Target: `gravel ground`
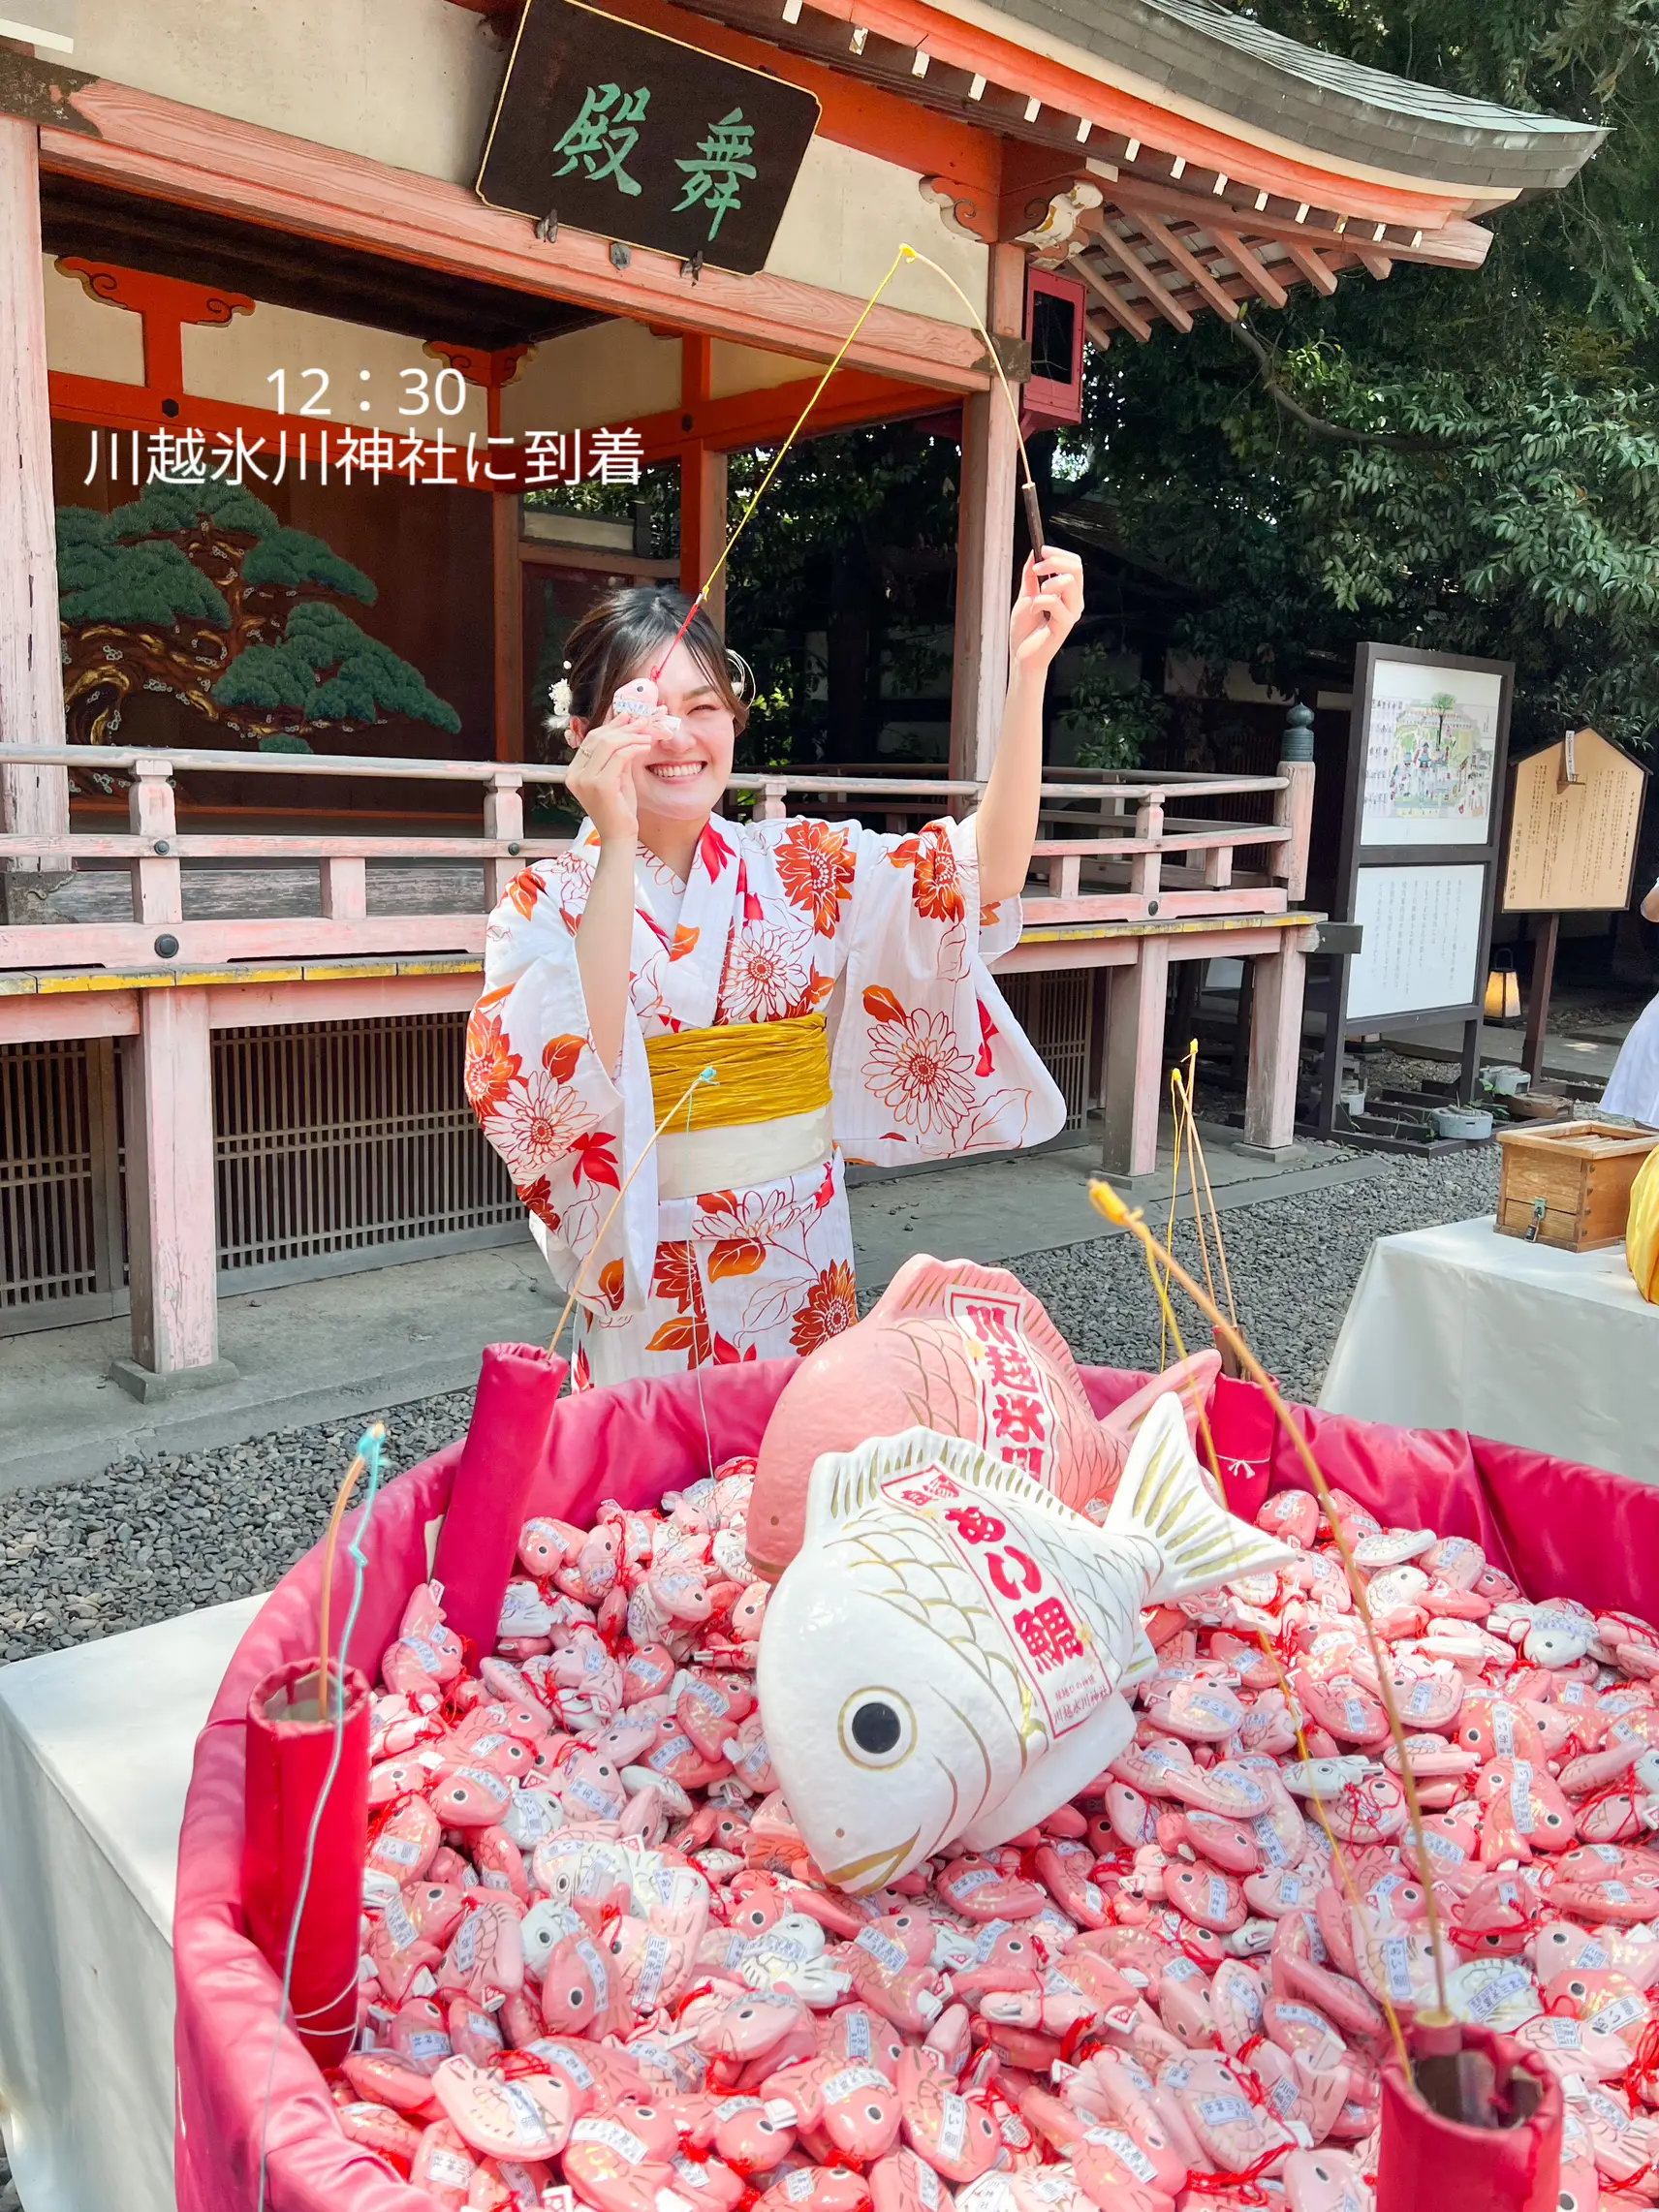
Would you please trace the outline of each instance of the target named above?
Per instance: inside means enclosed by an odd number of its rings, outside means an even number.
[[[217,1451],[128,1458],[84,1483],[64,1483],[0,1496],[0,1658],[8,1661],[84,1641],[268,1588],[323,1533],[337,1486],[369,1417],[277,1433]],[[460,1392],[397,1407],[384,1414],[389,1432],[384,1464],[391,1473],[415,1465],[464,1433],[472,1393]]]
[[[219,1451],[128,1459],[86,1482],[0,1496],[0,1659],[10,1661],[94,1638],[266,1588],[318,1538],[363,1421],[354,1420],[282,1432]],[[1255,1349],[1294,1397],[1314,1396],[1352,1290],[1375,1236],[1488,1211],[1495,1201],[1498,1158],[1490,1146],[1466,1155],[1394,1160],[1373,1180],[1234,1210],[1222,1217],[1239,1318]],[[1017,1272],[1045,1299],[1080,1359],[1123,1366],[1156,1366],[1159,1345],[1156,1312],[1137,1250],[1124,1238],[1111,1238],[1034,1256],[1017,1263]],[[392,1408],[387,1415],[389,1470],[414,1465],[462,1433],[470,1411],[470,1392]],[[1177,1233],[1177,1257],[1197,1264],[1191,1228]],[[4,2166],[0,2163],[0,2212],[6,2212]]]
[[[1373,1179],[1223,1212],[1222,1229],[1239,1323],[1252,1348],[1292,1399],[1314,1399],[1351,1296],[1371,1244],[1378,1236],[1487,1213],[1495,1207],[1499,1164],[1495,1145],[1432,1158],[1392,1157],[1385,1171]],[[1141,1252],[1125,1237],[1064,1248],[1013,1262],[1014,1271],[1042,1297],[1080,1361],[1155,1370],[1159,1357],[1159,1318]],[[1202,1282],[1197,1239],[1190,1221],[1176,1229],[1175,1259]],[[1189,1350],[1208,1340],[1184,1300],[1175,1307]],[[1153,1228],[1161,1233],[1163,1219],[1148,1209]]]

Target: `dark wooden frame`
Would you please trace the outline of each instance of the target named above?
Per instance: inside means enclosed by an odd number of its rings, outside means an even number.
[[[1514,663],[1366,640],[1357,647],[1337,865],[1335,905],[1338,919],[1353,920],[1360,871],[1373,867],[1481,865],[1485,871],[1475,993],[1471,1001],[1349,1022],[1347,1008],[1351,954],[1333,954],[1321,1066],[1319,1135],[1333,1135],[1345,1045],[1351,1033],[1384,1025],[1393,1031],[1460,1020],[1465,1028],[1457,1095],[1471,1099],[1478,1074],[1486,963],[1489,950],[1506,820],[1508,744],[1514,686]],[[1362,846],[1361,834],[1368,727],[1375,667],[1379,661],[1403,662],[1497,674],[1500,684],[1487,839],[1482,843]]]

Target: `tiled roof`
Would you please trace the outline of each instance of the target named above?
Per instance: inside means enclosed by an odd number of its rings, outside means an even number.
[[[1393,76],[1300,44],[1210,0],[978,0],[971,10],[936,0],[947,11],[983,21],[986,9],[1008,19],[1008,35],[1018,39],[1017,24],[1080,49],[1111,75],[1121,73],[1308,149],[1387,171],[1448,184],[1503,191],[1561,189],[1598,147],[1607,134],[1595,126],[1548,114],[1519,111]]]

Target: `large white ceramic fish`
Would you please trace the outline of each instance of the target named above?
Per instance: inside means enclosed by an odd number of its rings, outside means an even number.
[[[771,1594],[761,1638],[757,1688],[772,1763],[794,1820],[827,1879],[854,1894],[883,1886],[951,1842],[986,1850],[1041,1821],[1102,1771],[1132,1735],[1134,1723],[1121,1690],[1152,1667],[1140,1611],[1290,1560],[1284,1544],[1231,1515],[1212,1494],[1190,1446],[1180,1401],[1174,1392],[1158,1400],[1139,1435],[1103,1528],[1063,1505],[1046,1488],[966,1442],[919,1428],[817,1459],[809,1481],[804,1541]]]

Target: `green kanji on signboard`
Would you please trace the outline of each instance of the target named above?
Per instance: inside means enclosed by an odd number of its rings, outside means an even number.
[[[710,214],[708,237],[712,242],[727,212],[740,207],[739,178],[753,180],[758,173],[752,162],[754,130],[738,106],[710,127],[708,135],[700,142],[696,159],[678,159],[675,166],[686,173],[685,187],[673,212],[680,212],[702,203]]]
[[[748,275],[764,269],[818,122],[818,102],[808,91],[606,13],[606,0],[523,0],[519,31],[479,174],[478,192],[486,204],[525,215],[550,236],[559,219],[610,237],[614,248],[642,248]]]
[[[637,143],[651,94],[645,85],[626,94],[614,81],[587,87],[580,113],[556,142],[553,151],[567,156],[562,166],[552,172],[556,177],[570,173],[580,162],[590,182],[613,178],[620,193],[639,198],[643,187],[623,167]]]

